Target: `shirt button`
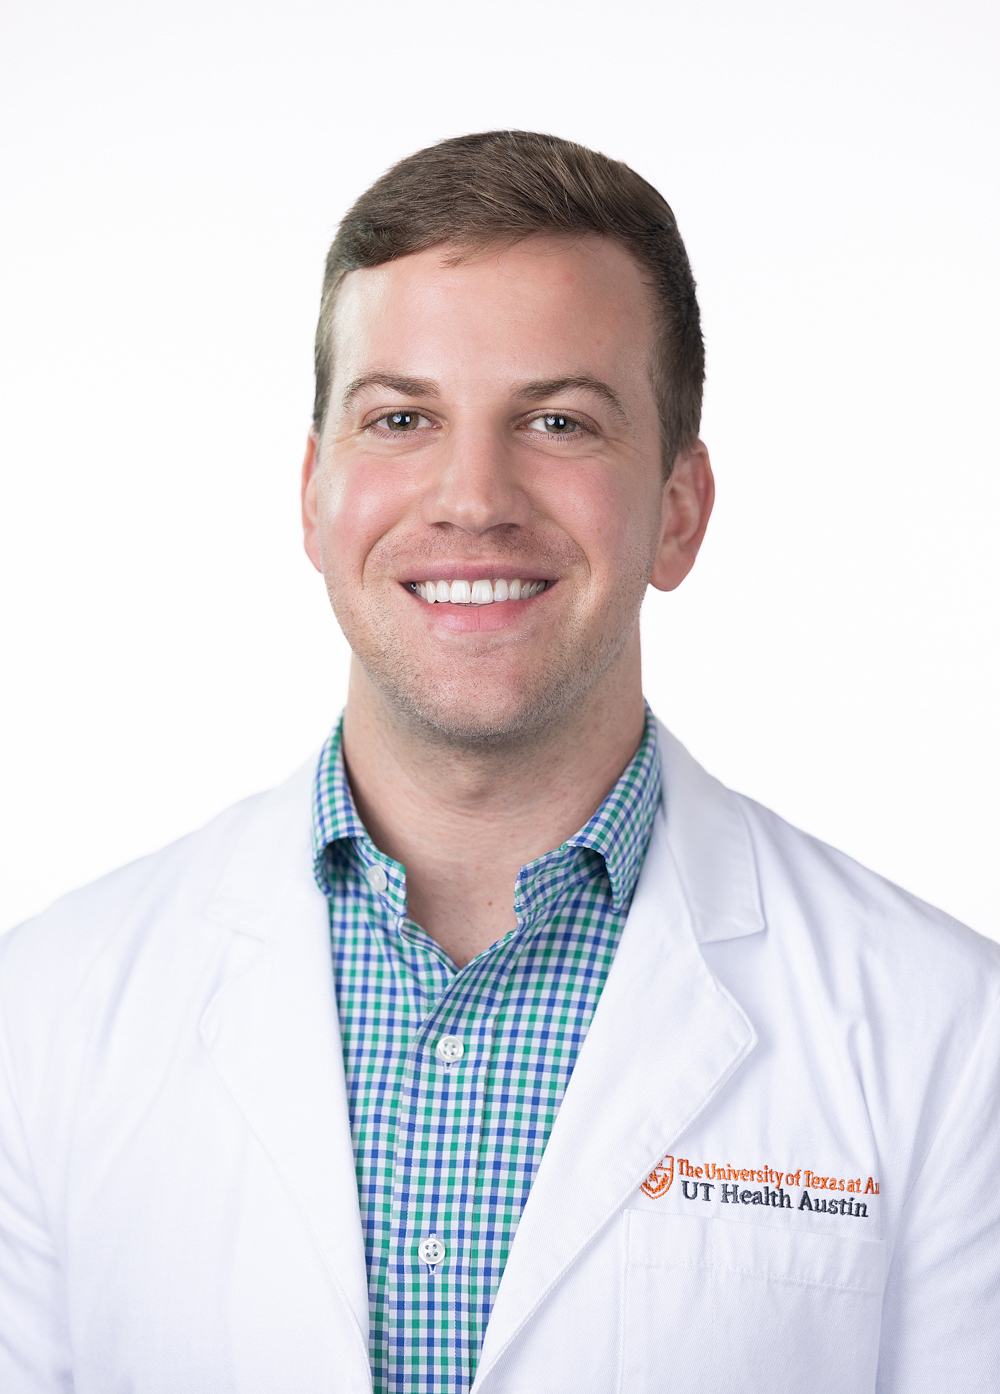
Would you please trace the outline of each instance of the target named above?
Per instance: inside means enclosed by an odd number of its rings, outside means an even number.
[[[387,888],[388,884],[388,879],[384,870],[380,865],[374,864],[368,867],[365,872],[365,876],[368,883],[372,890],[378,893],[384,892]]]
[[[435,1235],[431,1236],[422,1240],[418,1247],[418,1254],[421,1261],[430,1266],[436,1265],[444,1259],[446,1252],[445,1246]]]
[[[453,1035],[446,1035],[439,1040],[435,1048],[435,1053],[440,1060],[449,1064],[453,1063],[461,1059],[464,1053],[464,1045],[461,1039]]]

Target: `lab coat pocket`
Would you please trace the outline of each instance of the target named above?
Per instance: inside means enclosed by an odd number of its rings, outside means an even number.
[[[857,1394],[874,1389],[884,1271],[884,1244],[758,1224],[632,1210],[626,1214],[623,1333],[619,1388],[623,1394],[648,1394],[674,1390],[690,1394]]]

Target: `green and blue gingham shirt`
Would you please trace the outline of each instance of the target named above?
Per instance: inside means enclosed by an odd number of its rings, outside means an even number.
[[[375,848],[355,809],[343,763],[339,723],[322,750],[314,788],[315,877],[329,899],[333,962],[369,1280],[371,1326],[370,1349],[376,1394],[458,1394],[472,1383],[490,1312],[520,1216],[614,956],[662,793],[654,719],[647,710],[645,734],[632,761],[590,821],[560,847],[521,868],[515,887],[516,928],[460,969],[406,913],[405,868]],[[420,1260],[420,1243],[434,1236],[442,1255],[435,1264]],[[452,1040],[449,1060],[435,1051],[444,1036]]]

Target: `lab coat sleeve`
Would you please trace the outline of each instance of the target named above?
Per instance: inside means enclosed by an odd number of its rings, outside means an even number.
[[[0,1019],[0,1390],[5,1394],[66,1394],[74,1389],[67,1329],[64,1281],[44,1215],[12,1079],[11,1060]]]
[[[937,1394],[948,1389],[983,1394],[1000,1388],[1000,1003],[994,1007],[923,1162],[903,1202],[885,1293],[877,1388],[879,1394]]]

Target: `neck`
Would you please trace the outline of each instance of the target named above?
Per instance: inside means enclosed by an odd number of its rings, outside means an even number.
[[[520,867],[559,846],[592,816],[635,754],[645,728],[637,635],[583,703],[546,734],[502,750],[442,748],[439,738],[400,718],[354,660],[344,721],[343,754],[358,812],[377,847],[406,867],[408,915],[436,940],[459,967],[515,927],[514,886]]]

